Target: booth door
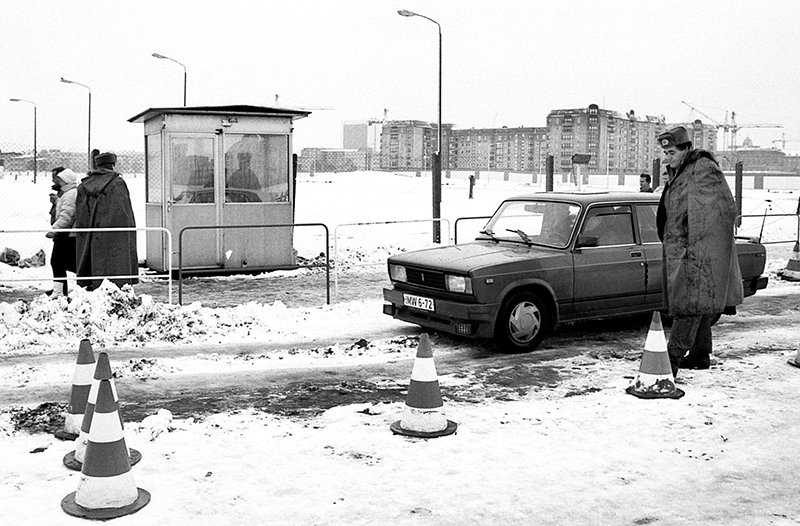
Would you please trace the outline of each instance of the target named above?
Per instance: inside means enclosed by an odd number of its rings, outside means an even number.
[[[264,225],[280,225],[291,224],[293,220],[290,196],[291,167],[288,134],[242,133],[224,133],[224,182],[224,202],[222,206],[222,218],[225,225],[252,225],[252,228],[226,228],[222,233],[222,265],[227,269],[282,266],[293,264],[292,227],[273,227]]]
[[[169,134],[169,154],[167,223],[173,236],[174,269],[178,267],[178,251],[182,251],[182,268],[211,268],[220,266],[219,247],[220,231],[213,229],[189,230],[183,232],[181,244],[181,231],[186,227],[217,225],[220,212],[215,173],[216,159],[215,136],[211,134]]]

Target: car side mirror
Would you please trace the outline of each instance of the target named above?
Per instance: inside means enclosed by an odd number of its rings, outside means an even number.
[[[577,241],[576,248],[587,247],[594,247],[598,246],[598,236],[579,235]]]

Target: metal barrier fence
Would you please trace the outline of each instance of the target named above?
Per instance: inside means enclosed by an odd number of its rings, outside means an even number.
[[[60,229],[56,230],[50,229],[0,229],[0,234],[31,233],[44,233],[48,232],[69,233],[114,232],[133,231],[159,231],[166,235],[168,250],[172,254],[172,241],[170,231],[164,227],[116,227],[114,228],[82,228]],[[168,271],[164,274],[147,274],[148,277],[168,277],[168,302],[172,305],[172,270],[170,261],[168,265]],[[141,278],[143,275],[137,274],[135,275],[94,275],[80,276],[80,279],[94,279]],[[30,278],[6,278],[0,280],[0,282],[20,282],[37,281]],[[65,279],[75,281],[79,278],[77,277],[71,277],[69,276]]]
[[[267,228],[308,227],[314,226],[323,228],[325,232],[325,264],[270,266],[257,269],[260,270],[292,270],[302,268],[319,268],[324,266],[326,269],[326,288],[327,304],[330,305],[330,256],[329,251],[330,241],[328,227],[322,223],[293,223],[289,224],[249,225],[192,226],[184,227],[179,234],[178,257],[178,303],[182,305],[183,262],[183,237],[185,232],[193,230],[214,230],[237,229]]]
[[[338,276],[341,265],[341,260],[339,257],[339,231],[340,227],[367,227],[404,224],[435,223],[446,224],[447,228],[446,235],[440,238],[450,243],[450,223],[449,219],[443,218],[432,219],[387,221],[377,222],[345,223],[337,225],[334,229],[334,260],[335,264],[334,271],[334,290],[336,295],[338,295]],[[372,266],[385,263],[385,261],[380,263],[367,263],[355,264],[352,266]],[[426,231],[423,235],[430,236],[430,231]]]

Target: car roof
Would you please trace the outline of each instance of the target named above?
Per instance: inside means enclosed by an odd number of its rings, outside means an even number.
[[[570,202],[574,202],[585,206],[599,203],[618,202],[622,201],[629,202],[634,202],[657,203],[660,199],[661,194],[656,193],[636,192],[618,192],[605,191],[601,192],[544,192],[520,195],[507,198],[503,201],[526,200]]]

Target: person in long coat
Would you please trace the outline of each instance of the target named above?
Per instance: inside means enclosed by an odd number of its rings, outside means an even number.
[[[135,220],[127,185],[115,168],[117,157],[112,153],[102,153],[95,158],[97,168],[89,172],[79,185],[76,198],[76,209],[75,228],[96,228],[135,227]],[[92,291],[102,283],[102,278],[96,279],[95,276],[136,276],[138,272],[138,261],[135,231],[106,231],[98,232],[78,233],[76,246],[77,252],[77,267],[78,285]],[[138,283],[138,278],[108,278],[119,287],[128,284]]]
[[[709,369],[712,350],[711,322],[716,316],[724,312],[730,312],[743,302],[743,286],[734,236],[734,228],[737,210],[731,191],[713,155],[705,150],[693,149],[686,128],[676,127],[657,136],[665,155],[664,163],[668,165],[668,178],[662,194],[657,217],[658,232],[663,246],[665,305],[674,320],[667,348],[673,372],[677,374],[678,368]]]

